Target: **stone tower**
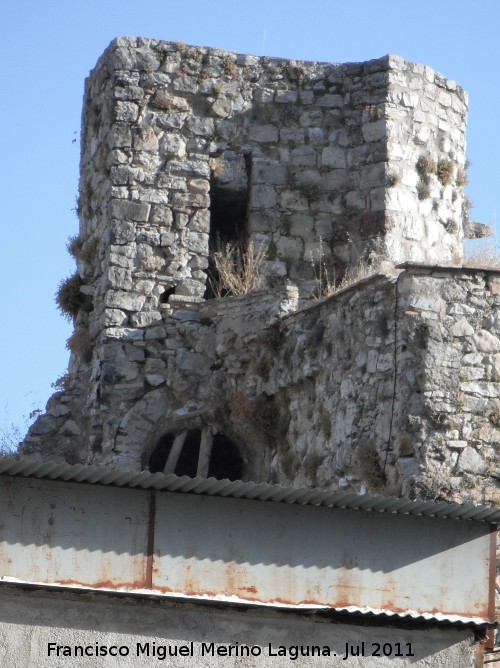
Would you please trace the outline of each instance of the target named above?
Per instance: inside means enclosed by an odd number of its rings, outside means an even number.
[[[439,404],[446,391],[427,372],[434,324],[456,300],[464,235],[465,129],[467,98],[463,90],[431,69],[390,56],[364,63],[336,64],[261,58],[155,40],[120,38],[110,44],[86,82],[83,116],[78,236],[71,243],[78,271],[62,288],[62,301],[75,323],[68,374],[23,443],[23,453],[60,454],[71,462],[98,463],[182,474],[410,493],[415,488],[439,494],[421,481],[426,462],[439,460],[437,435],[449,410]],[[214,253],[228,245],[253,256],[262,279],[260,291],[214,298]],[[323,287],[354,273],[360,264],[382,267],[383,271],[319,302]],[[489,292],[482,309],[492,309],[497,283],[463,273],[464,295],[474,282]],[[466,448],[471,460],[477,452],[463,440],[463,422],[449,425],[457,448],[449,455]],[[425,395],[434,381],[440,400]],[[458,309],[453,325],[467,316]]]

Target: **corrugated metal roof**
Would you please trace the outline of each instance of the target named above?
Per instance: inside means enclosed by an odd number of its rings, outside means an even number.
[[[329,612],[345,613],[351,616],[365,616],[369,617],[373,616],[384,619],[411,621],[414,622],[430,622],[443,624],[462,625],[468,625],[490,627],[496,627],[496,622],[489,622],[488,620],[469,617],[458,615],[438,613],[421,613],[409,610],[404,612],[391,612],[387,610],[374,609],[366,607],[362,608],[355,606],[347,606],[345,607],[322,608],[317,611]]]
[[[497,628],[499,624],[480,617],[469,617],[461,615],[438,613],[424,613],[408,610],[404,612],[397,612],[367,607],[359,607],[354,605],[344,606],[293,605],[280,602],[267,603],[250,601],[233,596],[197,596],[173,593],[167,595],[148,590],[139,590],[133,591],[100,587],[96,590],[89,587],[74,585],[47,584],[42,582],[21,580],[7,576],[0,576],[0,586],[21,586],[49,591],[66,590],[75,590],[97,592],[119,596],[141,595],[154,599],[168,599],[172,601],[193,604],[202,602],[209,603],[218,603],[236,607],[263,609],[270,608],[274,610],[291,611],[308,614],[344,615],[352,617],[376,618],[382,620],[409,622],[417,624],[450,625],[458,627],[467,626],[478,628]]]
[[[11,458],[0,459],[0,474],[6,475],[133,488],[162,490],[174,492],[296,504],[350,509],[453,519],[481,521],[491,524],[500,524],[500,509],[495,507],[477,506],[471,503],[455,503],[443,501],[425,501],[341,491],[328,491],[312,488],[301,488],[263,483],[222,480],[212,478],[190,477],[144,471],[140,472],[102,466],[72,465],[51,460],[42,462],[29,457],[19,459]]]

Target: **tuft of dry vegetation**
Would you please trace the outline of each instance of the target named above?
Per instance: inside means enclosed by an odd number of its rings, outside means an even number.
[[[77,234],[69,238],[66,245],[67,250],[70,255],[75,258],[78,258],[79,254],[81,251],[83,245],[83,241],[81,237]]]
[[[319,262],[314,263],[312,256],[311,261],[315,275],[316,286],[315,293],[311,296],[315,299],[323,299],[331,296],[356,282],[380,272],[385,255],[383,247],[383,242],[380,238],[376,238],[372,243],[366,257],[362,257],[351,237],[347,233],[347,239],[354,249],[357,259],[355,266],[348,268],[341,277],[336,275],[335,264],[331,273],[330,275],[323,259],[323,242],[320,238]]]
[[[223,64],[222,62],[224,73],[228,76],[235,78],[236,76],[237,65],[234,58],[230,56],[226,56],[223,60]]]
[[[450,160],[446,159],[442,159],[438,161],[436,172],[439,180],[443,186],[451,184],[453,179],[453,175],[454,169],[453,164]]]
[[[417,171],[422,177],[428,176],[430,174],[435,173],[437,168],[436,164],[430,157],[425,155],[421,155],[418,160],[416,165]]]
[[[216,298],[232,295],[242,295],[261,289],[264,285],[264,277],[262,267],[266,254],[264,249],[256,251],[253,243],[251,240],[244,249],[241,244],[229,243],[217,247],[212,256],[215,271],[215,275],[209,278],[212,290]]]
[[[66,373],[56,379],[52,384],[51,382],[51,387],[57,392],[66,392],[70,389],[71,377],[69,373]]]
[[[472,249],[466,252],[466,256],[464,260],[464,266],[469,267],[479,267],[487,269],[500,269],[500,248],[496,245],[494,241],[490,240],[486,242],[480,242],[474,245]]]
[[[77,355],[82,362],[88,363],[92,360],[93,344],[92,339],[87,328],[79,327],[74,332],[68,339],[66,343],[66,348]]]
[[[58,308],[66,318],[70,319],[76,316],[80,310],[87,312],[93,311],[93,305],[91,297],[81,292],[83,281],[76,271],[72,276],[60,282],[55,297]]]
[[[357,466],[362,478],[367,484],[371,490],[376,491],[382,490],[387,481],[386,476],[381,465],[379,456],[375,447],[372,444],[362,443],[357,453]]]
[[[88,264],[94,263],[98,245],[98,238],[89,239],[86,243],[79,234],[69,238],[66,245],[68,252],[71,256]]]
[[[423,182],[419,182],[419,184],[417,184],[417,193],[419,200],[424,200],[430,197],[430,188],[428,184]]]
[[[469,181],[468,176],[465,169],[458,169],[456,179],[456,184],[459,188],[463,188],[467,185]]]

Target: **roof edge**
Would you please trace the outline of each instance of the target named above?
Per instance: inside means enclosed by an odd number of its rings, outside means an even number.
[[[325,490],[314,488],[304,488],[264,483],[222,480],[211,478],[180,476],[173,474],[142,472],[104,466],[73,465],[57,460],[42,461],[34,457],[26,456],[19,459],[12,457],[0,459],[0,475],[38,479],[144,489],[209,496],[335,508],[460,520],[480,521],[493,525],[500,524],[500,509],[496,507],[477,506],[471,503],[460,503],[445,501],[429,501],[368,494],[363,495],[353,492]]]

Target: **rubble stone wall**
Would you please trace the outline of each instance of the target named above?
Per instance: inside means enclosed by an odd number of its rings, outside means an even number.
[[[71,426],[83,428],[89,416],[78,414],[65,393],[56,396],[47,415],[40,417],[24,446],[35,451],[40,440],[45,443],[44,425],[51,420],[59,429],[60,455],[68,438],[89,461],[143,469],[163,434],[210,427],[215,433],[223,433],[236,444],[244,463],[242,478],[260,481],[463,501],[498,504],[498,455],[496,445],[500,436],[500,337],[497,311],[500,305],[500,277],[493,271],[408,265],[398,276],[374,276],[351,286],[327,299],[299,309],[298,289],[291,286],[271,292],[165,307],[161,321],[126,339],[107,341],[100,353],[107,356],[91,408],[95,420],[90,447],[77,433],[69,435]]]
[[[203,441],[223,433],[241,452],[244,479],[436,496],[472,494],[471,475],[489,476],[483,497],[491,500],[495,494],[496,353],[482,355],[473,347],[483,331],[496,338],[494,276],[483,272],[410,268],[356,284],[326,300],[314,303],[325,276],[355,269],[361,259],[378,254],[386,271],[399,262],[453,263],[462,258],[466,93],[431,69],[390,56],[365,63],[339,65],[254,57],[154,40],[119,38],[109,46],[86,82],[83,118],[79,235],[75,243],[80,291],[92,300],[92,308],[81,308],[76,316],[68,374],[27,437],[22,451],[62,455],[69,460],[144,468],[163,437],[198,431]],[[214,231],[265,251],[262,269],[267,281],[264,291],[209,300],[206,289]]]

